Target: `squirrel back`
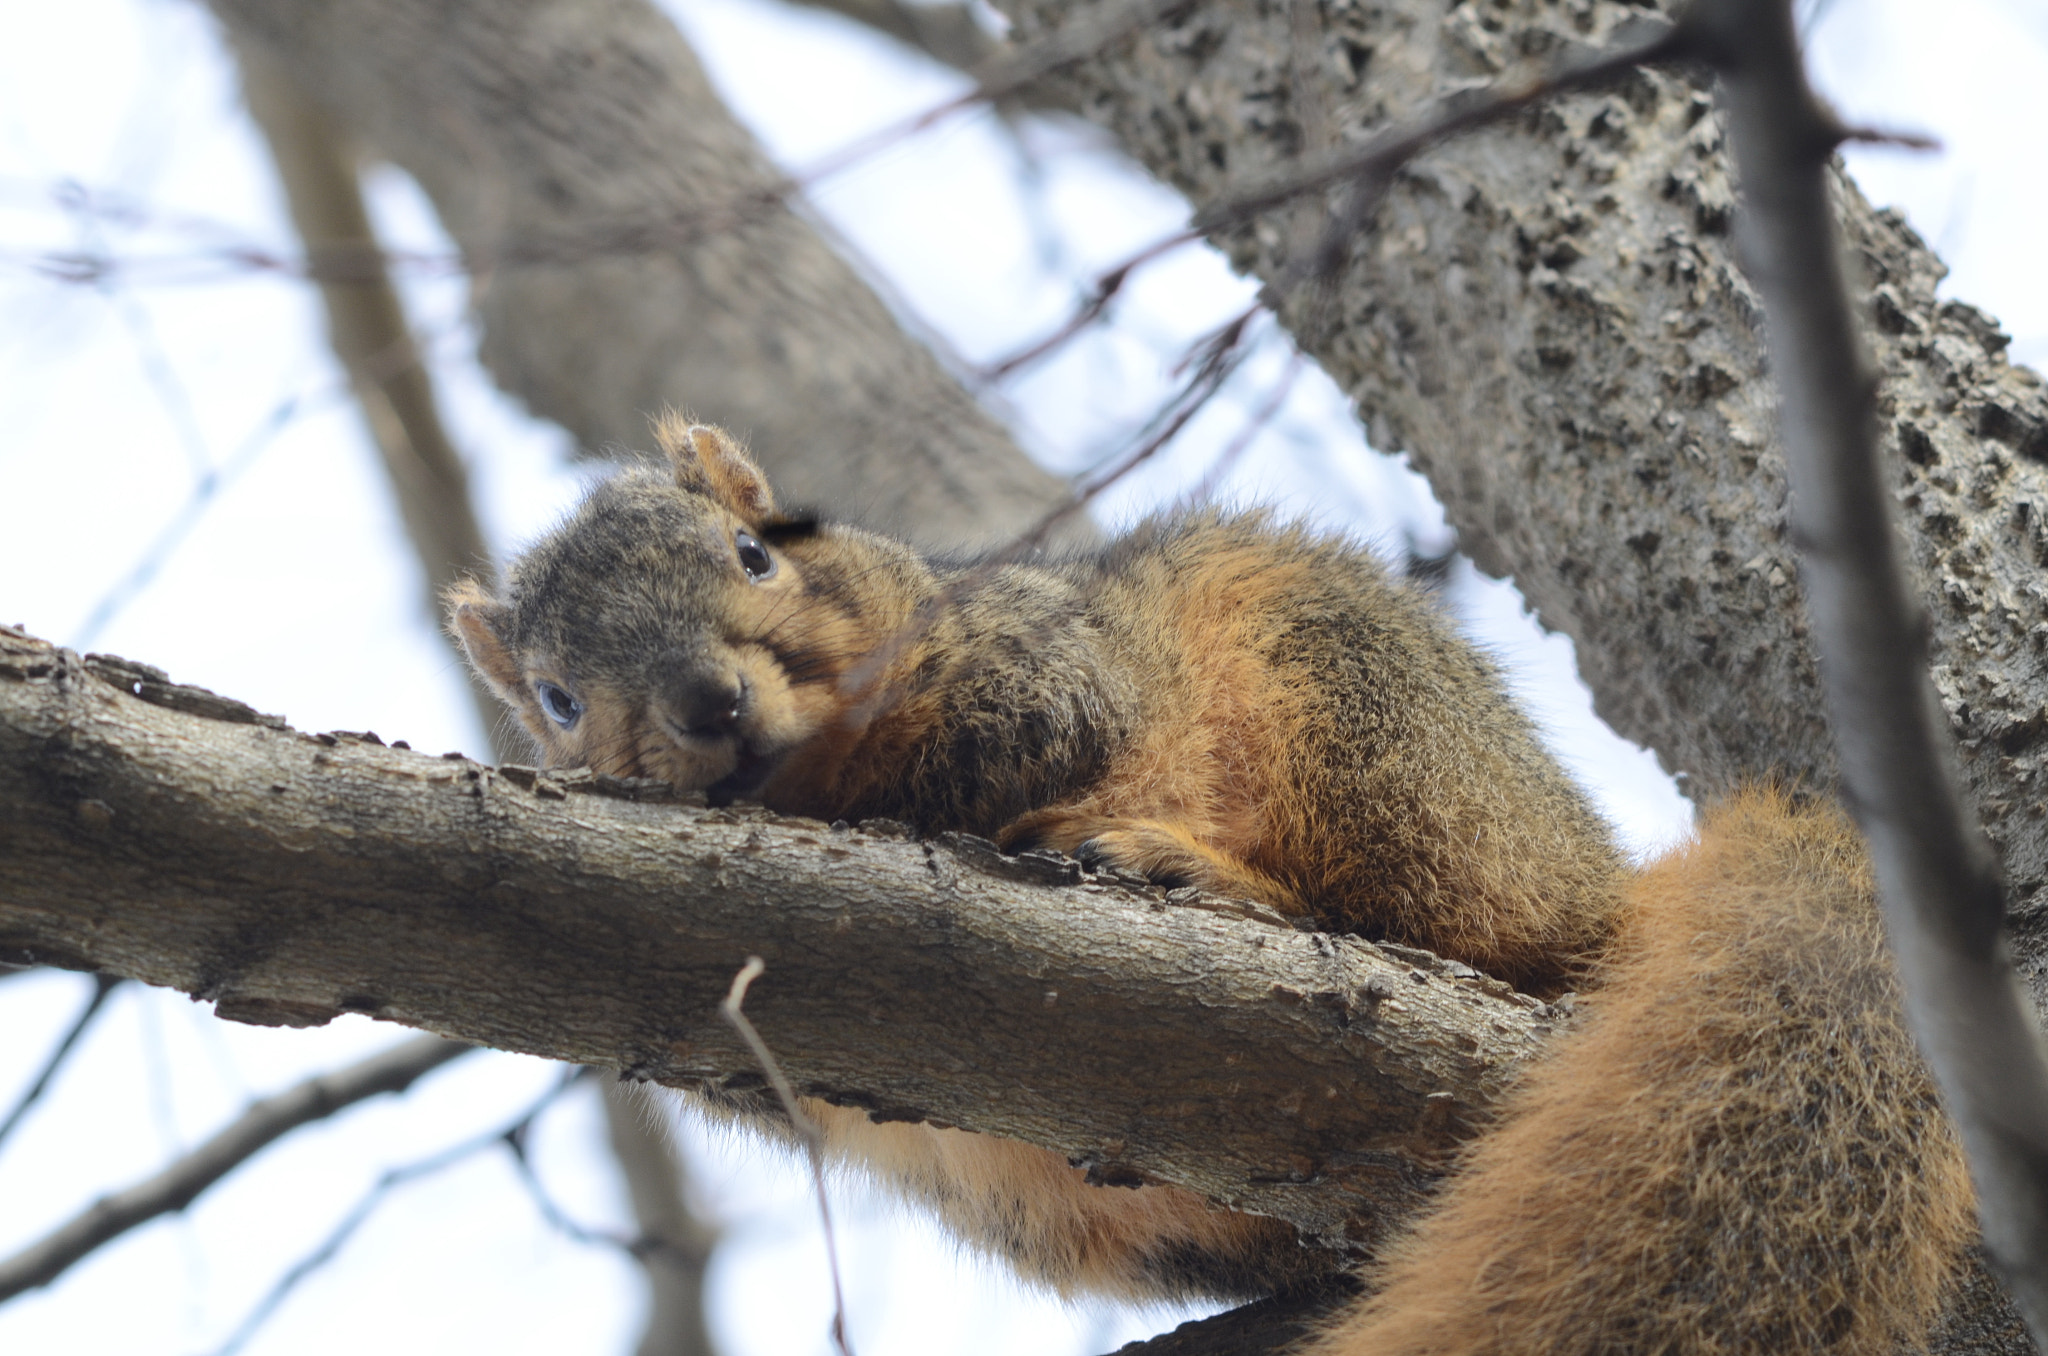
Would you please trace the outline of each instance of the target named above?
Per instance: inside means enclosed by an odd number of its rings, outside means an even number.
[[[1258,514],[1189,513],[1154,519],[1100,550],[1014,563],[932,557],[864,530],[779,515],[759,470],[717,430],[672,422],[661,429],[672,471],[630,470],[596,489],[566,524],[513,565],[502,600],[470,584],[451,596],[453,624],[476,665],[558,765],[653,777],[822,819],[896,818],[927,832],[955,829],[1265,902],[1319,926],[1439,950],[1542,995],[1563,992],[1611,931],[1623,868],[1605,827],[1545,750],[1490,663],[1452,630],[1428,597],[1390,578],[1366,552]]]
[[[937,557],[862,530],[783,515],[746,454],[719,431],[671,420],[659,430],[670,468],[618,475],[512,567],[502,597],[470,584],[451,593],[451,620],[474,664],[535,735],[549,764],[644,776],[825,819],[882,817],[1073,853],[1089,863],[1259,901],[1316,926],[1437,950],[1542,996],[1592,988],[1591,1016],[1540,1061],[1409,1240],[1374,1263],[1377,1290],[1328,1337],[1330,1352],[1873,1351],[1915,1338],[1967,1227],[1968,1193],[1956,1148],[1901,1024],[1854,836],[1835,818],[1752,797],[1714,820],[1703,845],[1632,878],[1601,821],[1546,752],[1487,660],[1365,552],[1260,514],[1184,513],[1154,519],[1101,549],[1027,561]],[[1102,1190],[1045,1150],[928,1126],[870,1125],[862,1112],[816,1106],[836,1148],[930,1206],[957,1231],[1055,1286],[1127,1295],[1253,1296],[1327,1270],[1340,1259],[1297,1246],[1285,1225],[1220,1211],[1176,1187]]]

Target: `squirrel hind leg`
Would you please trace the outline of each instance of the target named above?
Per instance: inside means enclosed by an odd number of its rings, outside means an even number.
[[[1167,821],[1118,817],[1070,807],[1055,807],[1027,814],[1002,830],[998,842],[1008,852],[1043,846],[1068,853],[1093,869],[1107,868],[1138,875],[1167,888],[1193,887],[1227,897],[1249,899],[1268,904],[1291,916],[1308,912],[1294,890],[1261,870],[1196,838],[1187,828]]]

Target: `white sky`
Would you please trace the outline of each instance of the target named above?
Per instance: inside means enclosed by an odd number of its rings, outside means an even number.
[[[156,574],[90,641],[318,728],[371,728],[427,749],[482,747],[304,289],[268,276],[139,274],[104,287],[52,281],[33,261],[51,249],[164,260],[221,230],[292,252],[264,162],[206,19],[185,0],[12,1],[0,53],[0,616],[69,644],[213,473],[222,485]],[[1850,160],[1872,198],[1899,204],[1954,268],[1946,290],[2001,316],[2020,360],[2048,360],[2048,274],[2034,232],[2047,216],[2038,145],[2048,122],[2048,0],[1833,0],[1816,32],[1816,71],[1853,119],[1940,135],[1940,155],[1858,150]],[[419,1085],[289,1139],[179,1217],[136,1232],[45,1291],[0,1308],[0,1352],[191,1353],[216,1348],[277,1274],[316,1244],[381,1171],[503,1123],[557,1074],[539,1061],[479,1054]],[[1181,221],[1183,206],[1070,128],[1033,127],[1020,143],[972,117],[828,183],[816,202],[918,318],[971,358],[1004,351],[1062,316],[1081,278]],[[263,1328],[249,1352],[623,1351],[638,1328],[636,1280],[627,1264],[549,1233],[496,1152],[400,1193]],[[222,1023],[179,996],[128,989],[118,996],[56,1089],[0,1152],[0,1255],[191,1145],[259,1095],[388,1043],[397,1033],[354,1018],[318,1032],[268,1032]],[[839,21],[760,0],[673,0],[670,6],[737,110],[785,162],[798,165],[959,89],[957,78]],[[1169,1324],[1172,1315],[1062,1309],[852,1195],[841,1202],[855,1339],[862,1353],[1098,1352]],[[1034,454],[1070,469],[1109,449],[1166,389],[1163,362],[1250,294],[1210,252],[1189,249],[1139,279],[1106,332],[997,395]],[[714,1274],[714,1320],[728,1356],[824,1352],[826,1290],[810,1206],[788,1165],[685,1131],[705,1205],[731,1232]],[[1413,475],[1366,452],[1339,395],[1312,374],[1241,463],[1230,493],[1278,502],[1390,544],[1440,535],[1442,519]],[[577,493],[560,433],[524,418],[470,363],[460,284],[412,285],[414,321],[433,338],[442,398],[501,549],[535,533]],[[1647,756],[1598,730],[1570,673],[1569,645],[1527,624],[1511,589],[1466,578],[1457,602],[1632,842],[1645,849],[1681,826],[1685,812]],[[1121,520],[1194,484],[1275,382],[1286,351],[1272,343],[1173,453],[1114,492],[1104,512]],[[550,1190],[586,1223],[622,1219],[587,1088],[543,1118],[533,1152]],[[0,983],[0,1110],[10,1103],[88,988],[79,976],[43,973]],[[377,211],[392,239],[440,249],[431,215],[404,177],[386,171],[373,186]],[[148,209],[137,220],[96,220],[60,205],[66,183],[119,194]]]

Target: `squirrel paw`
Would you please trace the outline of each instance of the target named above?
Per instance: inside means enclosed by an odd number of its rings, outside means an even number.
[[[1195,838],[1186,828],[1170,822],[1112,817],[1089,811],[1052,809],[1034,812],[1010,824],[999,837],[1004,850],[1013,852],[1037,845],[1067,852],[1092,869],[1109,868],[1138,875],[1167,888],[1195,887],[1216,894],[1259,901],[1292,916],[1308,912],[1300,899],[1286,886],[1260,870]]]
[[[1138,875],[1167,888],[1196,887],[1206,889],[1217,888],[1216,874],[1202,857],[1176,840],[1169,833],[1147,827],[1106,830],[1076,845],[1070,853],[1090,870],[1111,869]]]

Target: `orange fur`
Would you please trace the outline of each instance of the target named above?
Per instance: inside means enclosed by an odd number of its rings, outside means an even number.
[[[1888,1356],[1922,1341],[1957,1257],[1972,1235],[1971,1189],[1953,1133],[1904,1027],[1860,841],[1832,807],[1792,813],[1778,797],[1755,792],[1709,815],[1699,841],[1641,873],[1630,889],[1631,910],[1587,1019],[1529,1072],[1494,1130],[1474,1144],[1431,1212],[1376,1268],[1376,1293],[1313,1348],[1314,1356],[1450,1356],[1849,1353]]]
[[[745,451],[718,431],[669,420],[660,430],[670,474],[630,473],[596,490],[574,518],[515,565],[502,599],[470,585],[451,592],[451,623],[486,680],[518,711],[549,763],[666,780],[825,819],[879,816],[1072,852],[1091,862],[1258,900],[1315,925],[1435,949],[1546,997],[1593,985],[1590,1018],[1537,1067],[1417,1230],[1378,1263],[1379,1291],[1325,1338],[1322,1354],[1887,1351],[1919,1332],[1967,1225],[1967,1190],[1955,1145],[1899,1021],[1857,843],[1840,818],[1753,795],[1713,815],[1701,843],[1630,879],[1601,824],[1541,746],[1487,661],[1363,552],[1257,515],[1189,514],[1152,520],[1098,553],[1020,563],[946,562],[857,529],[784,520]],[[817,1106],[835,1151],[928,1205],[962,1237],[1062,1291],[1248,1297],[1340,1265],[1275,1222],[1231,1215],[1173,1187],[1098,1188],[1054,1153],[927,1126],[870,1125],[862,1113]]]

